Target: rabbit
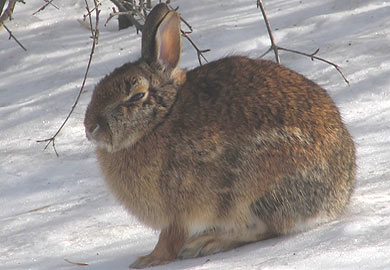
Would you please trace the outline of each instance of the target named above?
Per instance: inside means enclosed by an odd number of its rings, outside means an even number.
[[[95,144],[97,157],[103,175],[109,188],[128,211],[146,225],[160,232],[158,243],[150,254],[137,259],[129,268],[142,268],[165,264],[178,259],[192,258],[229,250],[245,244],[277,236],[309,229],[321,223],[330,221],[344,212],[353,191],[355,180],[355,148],[353,140],[341,118],[338,108],[324,89],[301,75],[281,65],[270,61],[239,56],[229,56],[187,71],[178,67],[181,51],[180,16],[163,4],[158,4],[147,17],[142,34],[142,55],[138,61],[123,65],[101,80],[95,88],[85,116],[86,137]]]

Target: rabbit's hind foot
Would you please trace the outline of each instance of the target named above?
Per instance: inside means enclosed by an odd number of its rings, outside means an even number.
[[[171,262],[173,260],[169,260],[165,258],[161,258],[157,257],[152,254],[150,254],[148,255],[139,257],[139,258],[128,267],[131,269],[141,269],[154,266],[167,264]]]
[[[199,257],[208,255],[220,252],[229,250],[242,245],[246,243],[235,241],[236,240],[225,239],[216,235],[201,235],[194,238],[195,239],[190,239],[179,253],[178,258],[182,259]]]
[[[259,231],[257,225],[252,228],[248,228],[244,231],[240,230],[228,231],[215,231],[211,230],[199,235],[195,235],[188,239],[179,253],[178,258],[182,259],[199,257],[213,254],[230,250],[249,243],[258,241],[266,239],[273,237],[273,234],[267,231]]]

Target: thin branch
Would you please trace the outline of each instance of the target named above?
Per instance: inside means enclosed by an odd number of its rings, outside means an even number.
[[[191,34],[193,31],[192,27],[180,14],[180,20],[188,27],[189,31],[186,31],[186,34]],[[168,1],[167,0],[167,4],[170,10],[176,11],[180,8],[178,7],[174,8],[170,5],[168,5]]]
[[[9,37],[10,40],[11,38],[15,40],[20,47],[25,51],[27,51],[27,50],[18,40],[12,33],[12,31],[4,24],[3,23],[3,27],[6,29],[10,36]]]
[[[50,5],[57,9],[58,11],[59,9],[59,7],[58,7],[52,3],[54,0],[49,0],[51,1],[47,0],[43,0],[46,2]]]
[[[47,0],[43,0],[47,3],[45,4],[31,15],[36,15],[38,13],[42,11],[49,5],[51,5],[52,6],[58,10],[60,9],[55,5],[52,3],[54,0],[47,1],[49,0]]]
[[[349,85],[349,81],[343,73],[340,66],[330,61],[320,57],[316,56],[316,55],[319,51],[319,47],[314,53],[310,54],[309,54],[295,50],[290,49],[282,47],[278,47],[278,50],[281,50],[297,54],[305,56],[310,57],[313,62],[314,60],[315,59],[321,61],[333,66],[339,73],[343,78],[345,82]]]
[[[10,0],[8,1],[8,5],[7,7],[2,14],[0,12],[0,30],[2,26],[3,26],[9,34],[9,39],[14,39],[21,48],[25,51],[27,51],[27,50],[18,40],[13,34],[11,30],[5,25],[5,23],[8,19],[11,20],[13,12],[16,2],[20,2],[24,4],[26,3],[22,0]],[[2,10],[3,8],[5,3],[2,4]]]
[[[97,6],[93,7],[92,9],[87,11],[87,14],[83,15],[83,19],[85,22],[86,18],[87,18],[94,12],[96,12],[98,6],[102,5],[101,4],[100,2],[97,2]]]
[[[189,31],[185,32],[188,34],[192,33],[193,31],[192,27],[185,19],[180,16],[181,21],[189,28]]]
[[[189,31],[185,31],[181,29],[182,36],[187,39],[197,52],[197,56],[200,66],[202,66],[202,57],[206,63],[208,63],[208,59],[203,55],[211,50],[209,49],[199,49],[199,48],[195,43],[189,36],[193,31],[192,27],[180,14],[180,18],[183,23],[188,27]],[[172,10],[177,11],[179,7],[175,8],[174,8],[170,5],[167,6]],[[168,0],[167,3],[168,5]]]
[[[262,58],[266,55],[273,50],[272,45],[268,50],[258,57],[261,58]]]
[[[145,7],[144,8],[143,3],[140,3],[140,4],[137,9],[137,6],[133,6],[135,7],[134,10],[135,14],[136,14],[140,17],[142,21],[145,21],[146,19],[147,13]],[[140,2],[142,2],[141,0]]]
[[[46,146],[43,148],[46,149],[51,143],[52,145],[54,150],[58,158],[59,155],[55,147],[55,140],[58,135],[61,131],[69,119],[77,105],[83,91],[91,64],[96,45],[97,44],[99,31],[98,32],[99,15],[100,11],[98,8],[98,4],[97,0],[93,0],[94,2],[96,18],[95,25],[95,30],[93,29],[92,24],[92,19],[88,3],[88,0],[85,0],[86,6],[87,11],[89,15],[89,20],[91,32],[93,40],[89,58],[85,74],[83,80],[82,84],[77,97],[70,111],[60,127],[57,131],[52,137],[47,139],[39,140],[36,142],[47,142]]]
[[[318,51],[319,53],[319,48],[314,52],[310,54],[299,51],[286,48],[282,47],[279,47],[274,40],[274,39],[268,18],[267,17],[262,1],[263,0],[257,0],[257,7],[260,8],[266,25],[269,36],[271,41],[271,45],[269,49],[264,53],[260,56],[260,58],[264,57],[267,54],[273,50],[275,54],[276,61],[279,65],[280,63],[280,58],[278,52],[280,50],[289,52],[305,56],[310,57],[313,62],[314,60],[315,59],[321,61],[333,66],[339,73],[347,84],[349,85],[349,81],[348,80],[341,70],[341,67],[334,63],[330,61],[323,58],[317,56]]]
[[[137,34],[140,30],[142,33],[142,25],[131,15],[124,15],[136,28],[137,30]],[[119,11],[120,12],[124,12],[129,11],[122,3],[120,0],[111,0],[117,7]],[[135,11],[135,9],[134,9],[130,11]]]
[[[142,21],[145,21],[145,16],[141,16],[140,11],[136,9],[135,2],[130,10],[122,4],[121,0],[110,0],[115,4],[119,10],[119,12],[113,9],[114,12],[110,14],[105,24],[106,25],[113,17],[118,16],[126,16],[136,26],[137,32],[140,31],[142,32],[142,25],[132,16],[136,14],[140,17]],[[200,49],[195,43],[189,36],[188,34],[192,33],[192,28],[190,24],[186,20],[180,16],[181,21],[188,27],[189,31],[185,31],[181,29],[182,36],[187,39],[197,52],[198,60],[200,65],[202,65],[202,58],[206,62],[208,62],[207,58],[203,55],[211,49],[203,49],[205,50]],[[172,10],[177,11],[178,7],[174,9],[171,5],[168,5],[170,1],[167,1],[167,4],[171,11]]]
[[[263,5],[262,0],[257,0],[257,7],[261,10],[266,26],[271,42],[271,49],[273,49],[275,56],[276,61],[279,65],[280,63],[280,58],[278,52],[278,48],[274,40],[274,39],[269,21],[267,16]],[[269,52],[265,53],[266,54]]]
[[[83,263],[71,261],[65,258],[64,261],[65,261],[70,264],[78,266],[88,266],[88,264],[87,263]]]
[[[113,18],[117,16],[132,16],[134,13],[134,11],[121,11],[123,12],[119,11],[113,10],[113,12],[109,14],[109,15],[104,25],[105,26],[107,26],[108,22]],[[142,32],[142,29],[138,29],[138,30]]]
[[[202,50],[197,47],[197,46],[193,41],[187,34],[185,31],[181,30],[182,35],[188,40],[195,49],[197,51],[197,55],[198,59],[200,65],[202,65],[202,63],[201,59],[203,58],[206,63],[208,63],[208,61],[204,55],[204,53],[211,51],[209,50],[211,49],[206,49]]]

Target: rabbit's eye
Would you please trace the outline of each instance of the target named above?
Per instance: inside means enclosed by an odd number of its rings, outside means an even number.
[[[140,92],[135,94],[127,101],[130,102],[134,102],[138,101],[144,97],[145,95],[145,93],[144,92]]]

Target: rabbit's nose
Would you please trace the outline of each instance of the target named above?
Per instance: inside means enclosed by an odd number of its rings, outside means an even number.
[[[102,129],[108,128],[109,127],[107,122],[104,117],[100,116],[98,116],[95,124],[90,126],[86,128],[86,135],[89,140],[94,139],[96,139],[97,133]]]

